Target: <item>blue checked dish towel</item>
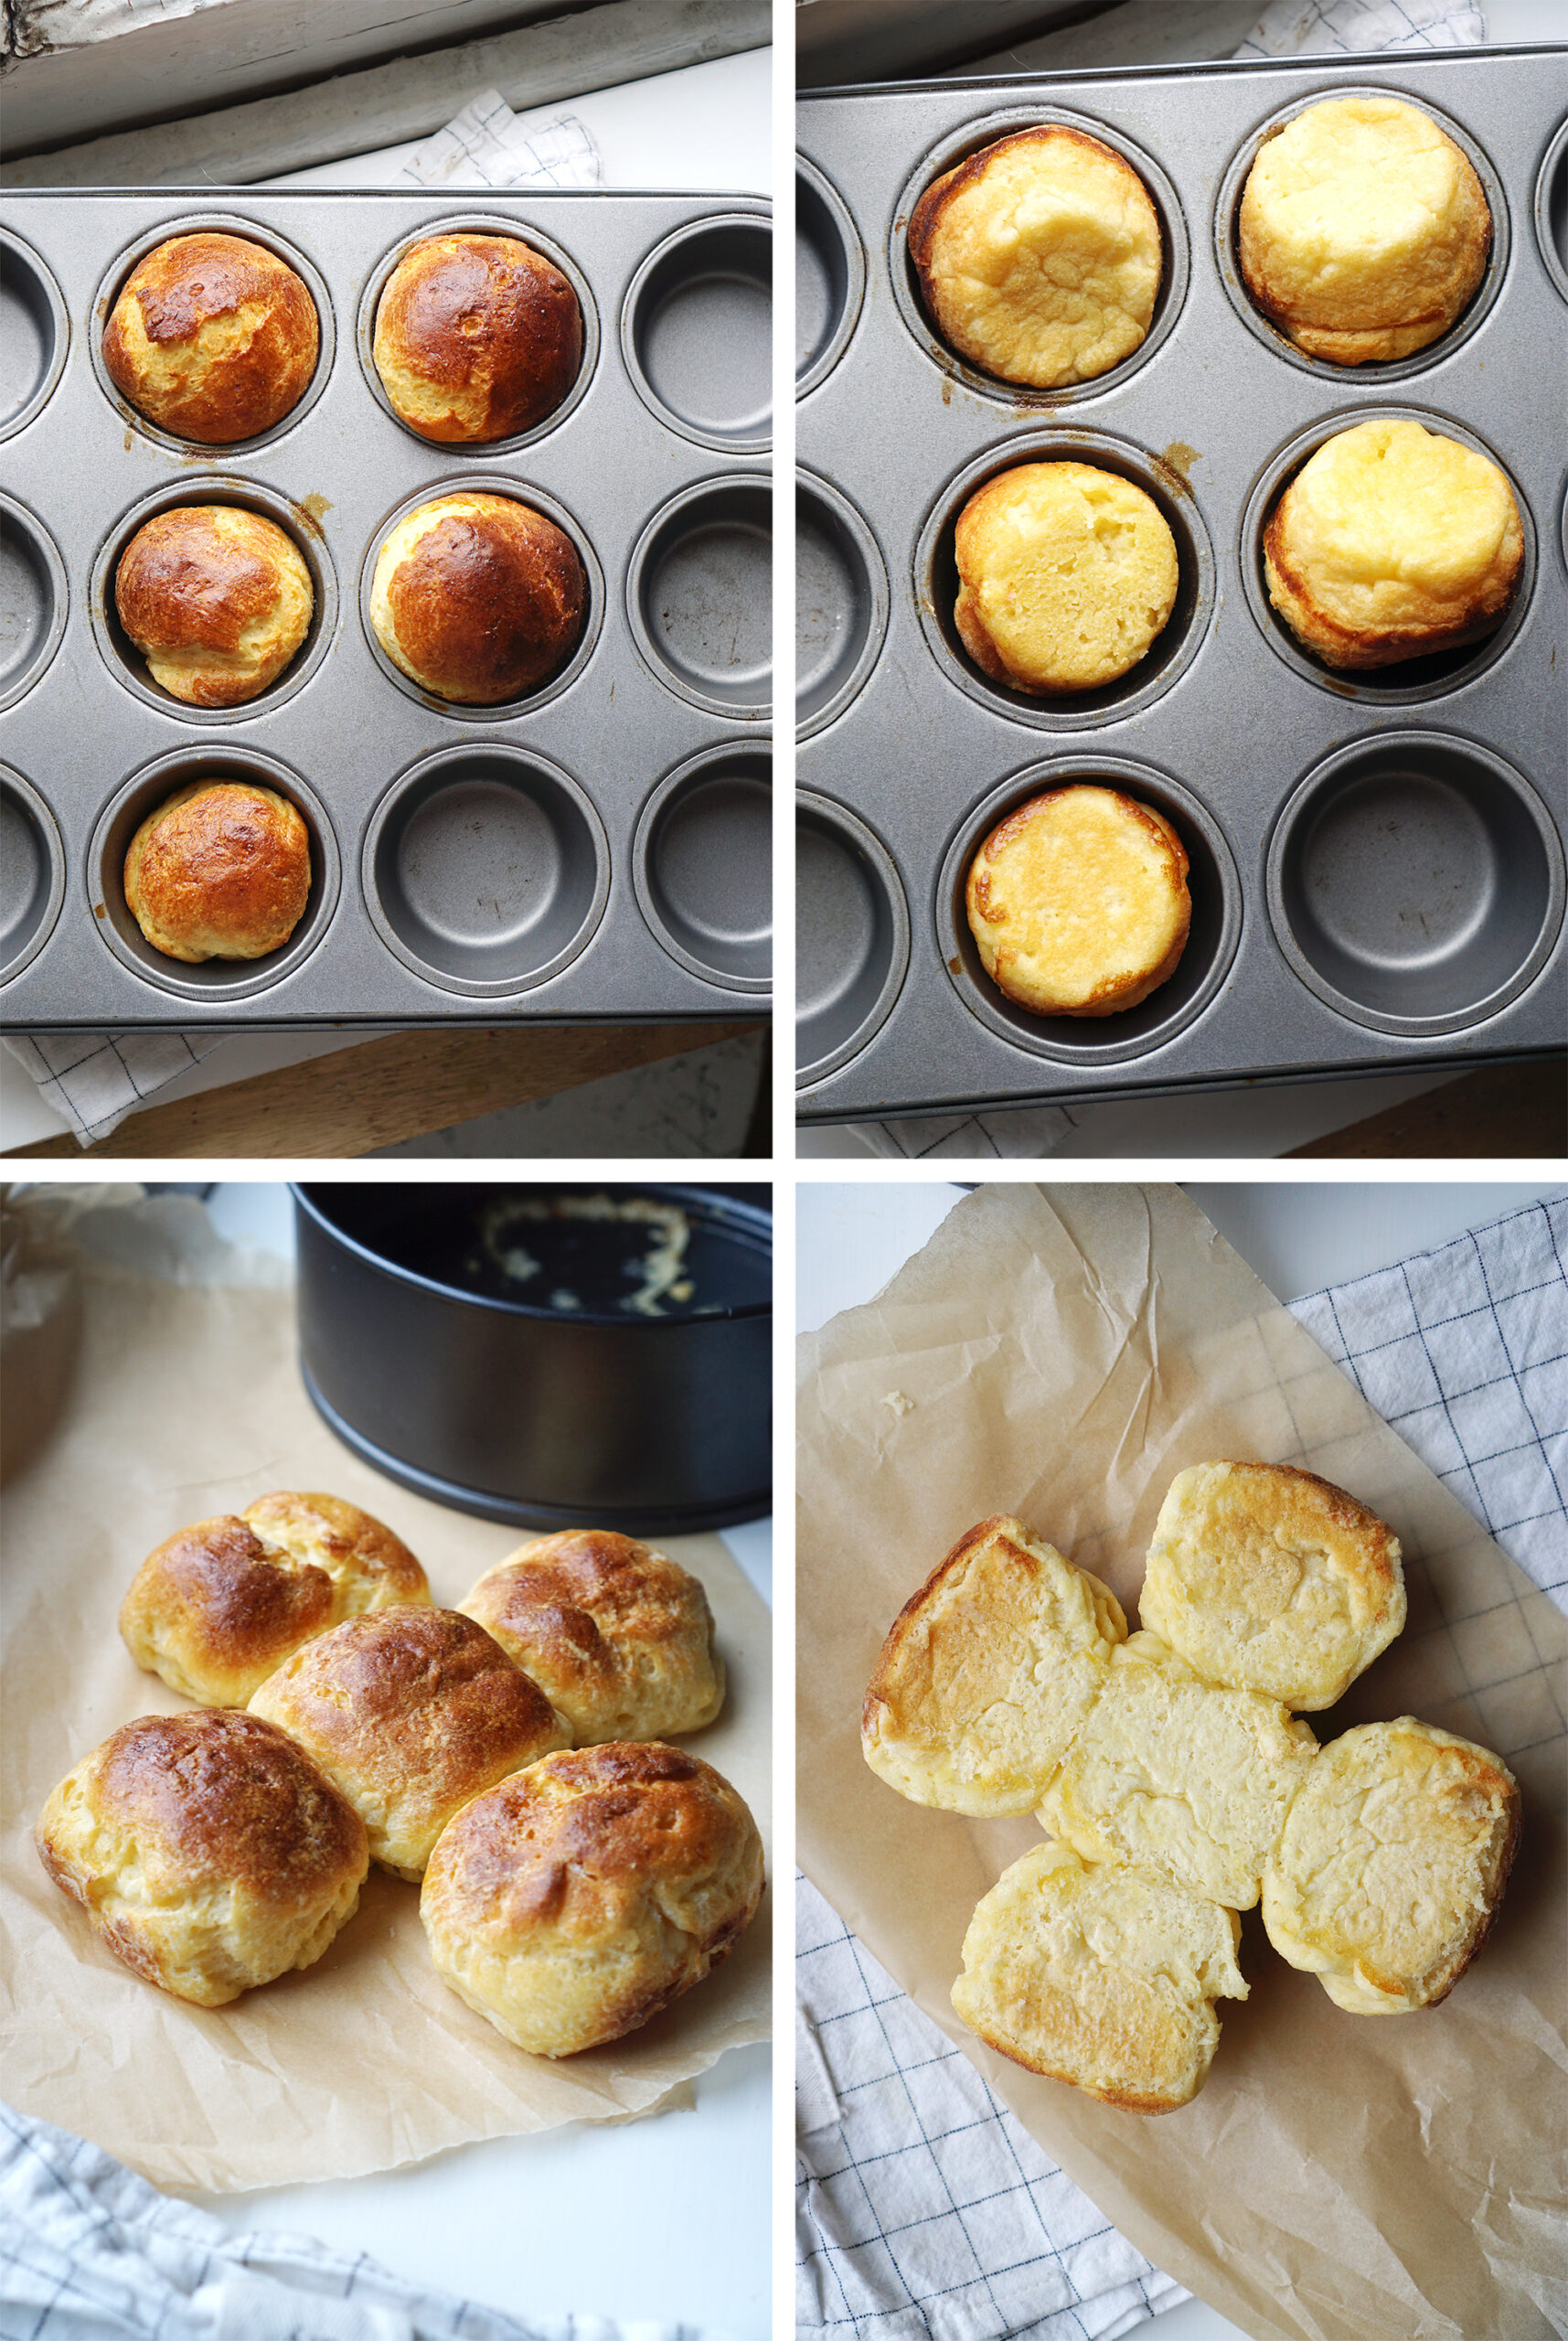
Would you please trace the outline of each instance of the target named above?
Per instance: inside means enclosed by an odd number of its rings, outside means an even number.
[[[1109,2341],[1189,2296],[1131,2246],[1037,2144],[961,2052],[896,1985],[807,1880],[797,1886],[797,2331],[857,2341]],[[1383,1418],[1559,1608],[1568,1613],[1568,1195],[1520,1212],[1424,1255],[1292,1303],[1292,1312]]]

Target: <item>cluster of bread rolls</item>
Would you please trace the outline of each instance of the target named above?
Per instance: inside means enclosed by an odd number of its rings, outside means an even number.
[[[1405,1601],[1398,1540],[1366,1506],[1309,1472],[1262,1463],[1211,1462],[1180,1472],[1156,1523],[1135,1634],[1110,1589],[1011,1518],[993,1517],[969,1532],[904,1608],[889,1633],[864,1701],[861,1744],[871,1769],[912,1801],[980,1817],[1034,1813],[1053,1836],[1013,1865],[974,1912],[952,2001],[966,2026],[1012,2059],[1125,2110],[1157,2113],[1189,2102],[1203,2083],[1220,2037],[1216,2000],[1248,1995],[1237,1962],[1239,1912],[1259,1904],[1274,1948],[1351,2012],[1400,2014],[1443,1999],[1482,1942],[1505,1886],[1519,1831],[1519,1790],[1498,1757],[1413,1717],[1353,1728],[1322,1749],[1301,1714],[1329,1707],[1403,1627]]]
[[[331,1495],[280,1493],[177,1532],[147,1556],[123,1600],[120,1630],[136,1662],[200,1705],[176,1716],[144,1716],[110,1735],[48,1796],[36,1834],[49,1876],[83,1908],[101,1944],[149,1983],[209,2008],[320,1958],[354,1914],[371,1860],[421,1887],[421,1914],[435,1966],[454,1991],[518,2047],[553,2058],[616,2039],[645,2023],[718,1964],[753,1917],[764,1885],[762,1843],[746,1804],[720,1773],[665,1738],[703,1727],[720,1713],[726,1683],[701,1583],[666,1555],[621,1534],[583,1529],[537,1539],[484,1574],[459,1609],[434,1607],[423,1566],[383,1523]]]

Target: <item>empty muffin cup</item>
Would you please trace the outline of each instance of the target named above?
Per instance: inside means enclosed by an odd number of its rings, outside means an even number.
[[[0,765],[0,983],[18,975],[48,940],[63,900],[65,863],[58,826],[44,798],[19,773]]]
[[[66,569],[51,536],[36,516],[9,497],[0,493],[0,709],[15,703],[40,679],[59,647],[66,624],[69,595]]]
[[[1186,297],[1189,269],[1188,240],[1180,201],[1172,182],[1152,157],[1110,125],[1057,107],[1013,108],[971,123],[928,153],[911,176],[894,207],[887,256],[891,287],[901,320],[920,347],[940,369],[972,390],[1013,411],[1077,402],[1120,385],[1155,353],[1173,329]],[[1054,128],[1078,133],[1109,150],[1135,173],[1153,206],[1160,234],[1161,271],[1146,334],[1135,348],[1102,374],[1046,390],[988,373],[950,346],[938,329],[928,308],[910,247],[910,224],[923,198],[937,179],[955,171],[984,150],[1020,133]]]
[[[1301,676],[1339,697],[1377,705],[1416,704],[1456,689],[1492,665],[1513,640],[1530,607],[1535,581],[1536,550],[1533,519],[1518,482],[1494,452],[1475,433],[1438,413],[1410,407],[1384,404],[1348,409],[1318,421],[1296,437],[1274,457],[1252,490],[1242,522],[1242,579],[1254,619],[1275,652]],[[1522,555],[1510,602],[1492,631],[1474,640],[1376,668],[1336,668],[1309,649],[1275,607],[1268,590],[1264,559],[1266,529],[1281,498],[1313,454],[1358,426],[1408,422],[1448,439],[1479,455],[1501,473],[1512,494],[1522,535]]]
[[[1099,1064],[1139,1057],[1165,1044],[1194,1021],[1215,997],[1233,957],[1241,930],[1241,887],[1233,856],[1219,822],[1189,790],[1156,769],[1122,757],[1081,755],[1031,767],[1001,783],[966,818],[947,847],[936,889],[936,942],[952,983],[965,1009],[1001,1039],[1061,1064]],[[1173,973],[1134,1007],[1101,1018],[1035,1013],[1007,997],[987,974],[965,910],[965,886],[970,867],[986,839],[1007,816],[1036,796],[1073,784],[1106,786],[1151,807],[1174,827],[1188,855],[1191,917],[1187,940]]]
[[[1559,293],[1568,301],[1568,120],[1563,120],[1549,146],[1538,177],[1534,203],[1536,231],[1543,262]]]
[[[1300,980],[1342,1016],[1377,1031],[1416,1037],[1460,1030],[1494,1015],[1524,989],[1546,962],[1562,925],[1564,896],[1563,856],[1551,817],[1530,783],[1499,754],[1470,741],[1413,731],[1381,731],[1337,751],[1307,775],[1289,798],[1271,839],[1267,870],[1268,904],[1276,940]]]
[[[860,818],[826,797],[799,790],[796,807],[796,1086],[809,1088],[839,1070],[869,1043],[889,1016],[902,986],[910,958],[910,920],[904,892],[895,865],[880,839]]]
[[[772,672],[772,489],[767,477],[742,474],[699,482],[667,503],[647,524],[632,553],[627,580],[628,615],[639,649],[656,677],[684,698],[713,713],[739,718],[762,718],[770,712]]]
[[[926,519],[916,546],[912,583],[917,613],[929,647],[947,677],[971,698],[1019,722],[1046,730],[1083,729],[1139,711],[1168,690],[1196,657],[1208,629],[1215,600],[1215,566],[1210,536],[1191,490],[1179,473],[1139,447],[1099,433],[1062,430],[1025,434],[976,458],[943,489]],[[1093,688],[1038,697],[986,674],[964,645],[954,615],[960,586],[955,540],[958,518],[978,488],[1001,474],[1029,464],[1077,463],[1117,475],[1150,497],[1169,529],[1177,555],[1178,585],[1168,618],[1143,656],[1121,676]]]
[[[141,499],[119,519],[100,548],[91,575],[89,607],[99,650],[114,679],[139,699],[180,720],[212,724],[240,722],[270,711],[293,696],[316,670],[337,628],[337,587],[334,565],[321,527],[302,508],[278,491],[243,478],[197,474],[170,482]],[[180,700],[154,679],[146,658],[126,633],[119,615],[114,584],[122,558],[143,527],[155,517],[172,510],[209,505],[234,507],[258,514],[282,530],[304,562],[311,582],[313,608],[304,640],[275,679],[252,697],[228,707],[203,707]]]
[[[763,993],[772,982],[772,752],[761,743],[739,742],[697,754],[664,777],[642,809],[634,843],[634,882],[642,914],[664,947],[692,973],[738,990]]]
[[[844,201],[815,164],[796,156],[795,384],[797,397],[806,395],[833,369],[853,333],[864,294],[865,263],[859,238]]]
[[[50,271],[30,247],[8,230],[0,230],[0,440],[25,427],[48,401],[63,370],[69,342],[69,321],[63,300]]]
[[[809,736],[831,722],[864,687],[880,652],[889,616],[889,589],[882,558],[868,524],[840,490],[804,471],[796,481],[795,624],[796,629],[796,721],[800,737]]]
[[[363,892],[378,933],[395,955],[427,982],[461,995],[498,997],[533,989],[561,971],[586,947],[599,924],[609,892],[609,850],[603,824],[588,796],[567,773],[537,753],[497,743],[436,751],[404,772],[381,799],[367,829],[362,856]]]
[[[88,855],[88,885],[97,928],[109,948],[134,973],[173,993],[212,1005],[275,987],[300,966],[324,937],[337,903],[341,867],[330,815],[314,789],[290,766],[254,747],[195,742],[166,753],[132,775],[112,797],[96,824]],[[282,796],[295,808],[309,836],[310,882],[304,909],[286,943],[261,958],[244,960],[213,958],[193,963],[171,957],[146,940],[125,898],[124,868],[127,851],[144,820],[180,790],[197,782],[243,782]]]
[[[701,445],[735,454],[764,452],[771,441],[772,228],[766,218],[731,213],[689,222],[667,238],[643,262],[629,288],[622,321],[623,351],[631,379],[645,402],[668,427]]]

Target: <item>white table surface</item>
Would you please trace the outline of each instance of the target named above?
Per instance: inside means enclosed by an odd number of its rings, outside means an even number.
[[[695,2083],[695,2106],[626,2123],[575,2123],[534,2136],[481,2142],[400,2169],[350,2180],[193,2198],[233,2232],[262,2227],[312,2234],[340,2252],[366,2252],[407,2278],[528,2318],[581,2314],[697,2326],[707,2340],[764,2341],[770,2319],[771,2046],[731,2050]],[[293,1257],[294,1228],[287,1190],[279,1182],[231,1182],[218,1187],[208,1206],[221,1235]],[[771,1601],[771,1522],[725,1531],[724,1541],[763,1598]]]
[[[1187,1184],[1185,1190],[1280,1301],[1287,1302],[1433,1247],[1539,1198],[1563,1192],[1562,1180],[1546,1183],[1268,1183]],[[797,1326],[803,1331],[820,1329],[833,1314],[872,1299],[896,1270],[923,1245],[963,1195],[956,1185],[904,1178],[896,1182],[801,1183],[796,1192]],[[1154,2341],[1247,2341],[1243,2333],[1194,2298],[1136,2328]]]

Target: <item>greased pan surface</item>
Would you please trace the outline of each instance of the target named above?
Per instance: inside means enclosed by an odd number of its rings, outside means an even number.
[[[6,358],[0,383],[4,593],[0,596],[0,797],[11,838],[0,915],[0,1020],[10,1029],[432,1021],[731,1017],[763,1006],[769,984],[769,207],[726,194],[406,194],[159,189],[108,194],[13,194],[0,207]],[[366,606],[376,552],[393,519],[436,495],[471,486],[518,496],[573,537],[591,585],[586,635],[566,669],[528,698],[500,708],[456,708],[424,694],[388,661],[370,635]],[[585,350],[578,384],[556,415],[518,438],[475,447],[423,442],[391,413],[368,354],[378,293],[403,247],[457,225],[522,236],[570,275],[583,310]],[[202,226],[271,244],[305,277],[322,317],[322,360],[299,407],[269,434],[226,448],[173,441],[120,400],[101,366],[101,326],[132,262],[156,241]],[[204,500],[245,503],[286,529],[313,572],[316,614],[303,650],[269,691],[236,710],[194,711],[158,689],[118,627],[113,567],[134,529],[158,509]],[[139,819],[186,779],[252,776],[292,796],[314,835],[313,896],[289,946],[261,962],[182,965],[146,946],[123,900],[123,852]]]
[[[1070,1100],[1471,1062],[1560,1047],[1568,1021],[1563,922],[1568,721],[1568,50],[1016,78],[817,93],[800,101],[804,316],[798,435],[803,585],[800,602],[799,1109],[821,1121],[1046,1097]],[[1233,208],[1263,132],[1309,102],[1358,89],[1398,93],[1436,115],[1472,156],[1495,214],[1490,269],[1455,330],[1413,359],[1343,369],[1303,358],[1250,307],[1233,253]],[[1053,119],[1076,123],[1127,155],[1163,217],[1165,282],[1144,347],[1098,381],[1044,394],[987,379],[944,347],[923,315],[905,256],[908,212],[932,177],[1012,128]],[[1508,623],[1486,643],[1380,674],[1335,674],[1303,653],[1267,605],[1260,538],[1277,494],[1323,438],[1378,413],[1407,415],[1490,454],[1510,476],[1525,525],[1525,577]],[[992,685],[967,658],[953,627],[953,522],[970,493],[997,470],[1052,456],[1097,463],[1143,485],[1170,521],[1182,572],[1175,615],[1151,654],[1120,683],[1071,700],[1035,700]],[[1043,1019],[1014,1007],[983,975],[962,909],[965,868],[989,828],[1030,793],[1073,779],[1102,779],[1155,805],[1179,828],[1192,862],[1193,930],[1178,973],[1134,1010],[1103,1019]]]

